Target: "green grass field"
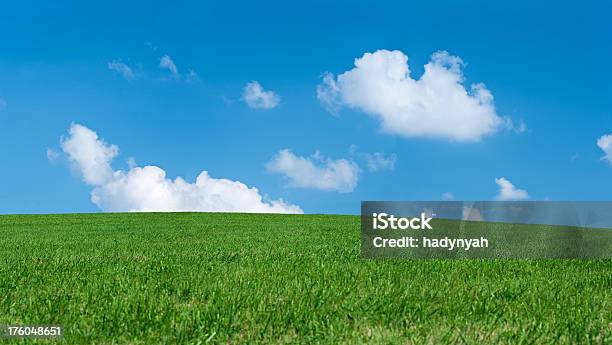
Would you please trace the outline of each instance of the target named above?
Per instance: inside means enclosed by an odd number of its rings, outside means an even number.
[[[360,229],[359,218],[354,216],[207,214],[111,214],[0,216],[0,324],[62,324],[65,328],[64,340],[37,340],[30,343],[102,344],[313,343],[337,344],[508,343],[542,344],[612,343],[612,260],[364,260],[359,257]]]

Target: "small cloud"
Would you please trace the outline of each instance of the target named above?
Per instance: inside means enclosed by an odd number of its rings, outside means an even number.
[[[375,152],[373,153],[365,153],[364,155],[366,159],[368,170],[371,172],[386,171],[390,171],[394,170],[396,161],[396,154],[387,154],[380,152]]]
[[[169,55],[164,55],[160,60],[159,67],[163,69],[167,69],[171,74],[172,78],[179,80],[183,80],[191,83],[200,81],[199,76],[194,69],[189,69],[187,73],[183,75],[179,72],[178,68],[172,59]]]
[[[597,141],[597,146],[606,154],[600,159],[608,161],[608,163],[612,163],[612,134],[608,134],[600,137]]]
[[[243,99],[249,107],[256,109],[271,109],[276,107],[280,103],[280,98],[278,94],[270,90],[268,91],[264,90],[260,84],[256,81],[250,81],[244,88],[243,95]]]
[[[373,172],[387,171],[391,171],[395,169],[395,165],[397,158],[396,154],[393,153],[387,154],[383,152],[377,152],[369,153],[359,152],[357,145],[353,144],[349,148],[350,155],[360,160],[365,160],[368,171]]]
[[[359,173],[359,168],[353,161],[345,159],[337,159],[335,160],[322,156],[318,151],[310,157],[301,157],[297,156],[287,149],[278,152],[266,166],[267,170],[272,173],[277,173],[285,175],[290,182],[290,186],[302,188],[311,188],[325,191],[350,192],[356,187]]]
[[[505,201],[515,200],[514,201],[529,199],[529,196],[526,190],[516,188],[508,179],[503,177],[495,179],[495,183],[499,186],[499,190],[498,194],[495,198],[496,200]]]
[[[132,69],[128,65],[117,60],[113,60],[113,61],[107,63],[108,69],[111,70],[115,71],[120,74],[126,79],[128,80],[132,80],[136,77]]]
[[[455,198],[455,197],[452,193],[448,192],[446,192],[442,194],[442,199],[446,201],[454,200]]]
[[[46,155],[48,160],[53,163],[59,159],[60,155],[58,152],[50,148],[47,148],[46,151]]]
[[[502,121],[503,123],[502,127],[506,129],[507,130],[512,131],[518,134],[520,134],[525,133],[530,131],[526,124],[523,120],[519,120],[518,124],[514,122],[511,118],[507,117],[502,117]]]
[[[160,59],[159,67],[163,69],[168,69],[171,73],[173,77],[178,78],[179,74],[178,69],[171,57],[167,55],[162,56]]]
[[[0,98],[0,111],[2,111],[6,110],[7,106],[7,102],[2,98]]]

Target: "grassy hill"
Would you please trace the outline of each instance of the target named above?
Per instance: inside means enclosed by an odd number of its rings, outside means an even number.
[[[359,257],[360,229],[359,216],[212,214],[195,213],[153,214],[101,214],[0,216],[0,324],[60,324],[65,326],[65,344],[104,343],[156,344],[161,343],[202,344],[207,343],[324,343],[328,344],[383,343],[496,343],[612,343],[612,260],[364,260]]]

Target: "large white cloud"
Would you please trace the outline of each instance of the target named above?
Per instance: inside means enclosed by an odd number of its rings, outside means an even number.
[[[339,159],[335,160],[324,157],[317,152],[311,157],[301,157],[297,156],[287,149],[283,149],[276,154],[266,166],[269,172],[283,174],[290,180],[290,186],[304,188],[312,188],[327,191],[350,192],[356,187],[359,173],[359,168],[354,162],[346,159]]]
[[[500,178],[496,178],[495,182],[499,187],[498,195],[496,196],[496,200],[509,201],[513,200],[515,201],[528,199],[529,196],[526,190],[516,188],[508,179],[502,177]]]
[[[271,109],[276,107],[280,103],[280,98],[278,94],[270,90],[266,91],[257,81],[252,81],[247,83],[243,91],[243,99],[249,107],[256,109]]]
[[[600,159],[605,160],[606,160],[610,163],[612,163],[612,134],[608,134],[600,137],[597,141],[597,146],[606,154]]]
[[[116,146],[107,144],[93,131],[82,125],[74,124],[70,126],[69,136],[61,141],[62,148],[70,160],[81,173],[85,182],[94,187],[91,197],[92,201],[104,211],[190,211],[278,213],[303,213],[300,207],[288,203],[282,200],[270,200],[260,194],[257,188],[250,187],[238,181],[213,178],[205,171],[201,172],[194,183],[189,183],[179,177],[173,180],[168,178],[164,170],[156,166],[132,167],[127,171],[112,171],[111,161],[119,153]]]
[[[381,129],[385,132],[407,137],[434,137],[462,141],[476,141],[504,126],[511,126],[511,121],[498,116],[495,109],[492,93],[481,83],[471,85],[469,91],[463,86],[462,60],[443,51],[434,53],[429,61],[424,67],[424,74],[418,79],[413,79],[410,75],[407,56],[400,51],[379,50],[373,53],[367,53],[355,60],[355,67],[335,77],[327,72],[317,90],[317,96],[323,107],[332,113],[337,113],[341,107],[347,107],[367,113],[380,121]]]

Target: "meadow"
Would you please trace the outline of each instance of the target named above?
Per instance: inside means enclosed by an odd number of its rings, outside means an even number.
[[[360,221],[358,216],[176,213],[135,213],[131,214],[0,215],[0,324],[60,324],[65,328],[63,340],[0,340],[0,343],[123,344],[284,344],[438,344],[442,343],[493,344],[612,344],[612,260],[371,260],[360,258]]]

